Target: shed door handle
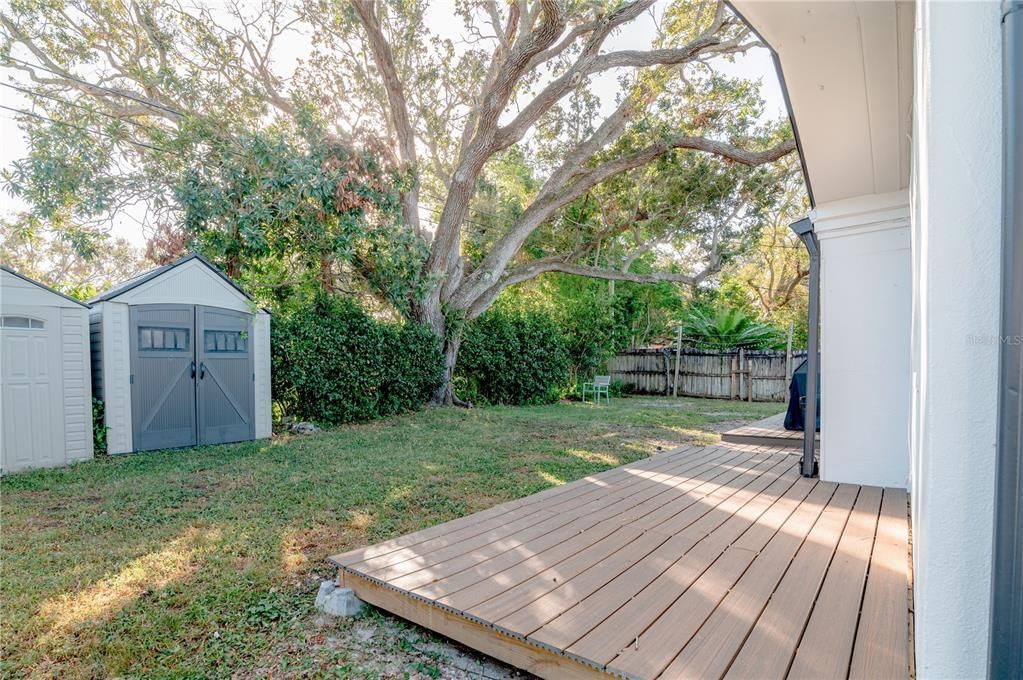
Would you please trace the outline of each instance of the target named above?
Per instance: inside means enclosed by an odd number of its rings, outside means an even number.
[[[200,362],[199,375],[200,380],[204,379],[205,374],[206,370],[204,362]]]
[[[190,365],[191,374],[191,378],[195,380],[196,374],[196,364],[193,360]]]

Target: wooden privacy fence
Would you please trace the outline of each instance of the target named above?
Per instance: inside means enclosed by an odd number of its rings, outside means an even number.
[[[706,351],[693,348],[682,348],[680,354],[675,347],[665,348],[638,348],[621,352],[609,361],[609,371],[613,380],[621,380],[627,389],[638,393],[748,400],[753,401],[786,401],[792,369],[807,356],[805,351],[788,352],[779,350]]]

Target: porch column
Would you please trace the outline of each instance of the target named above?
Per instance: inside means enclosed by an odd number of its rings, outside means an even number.
[[[910,443],[912,270],[908,191],[866,195],[818,205],[811,215],[821,246],[821,478],[830,481],[907,488],[909,477]]]

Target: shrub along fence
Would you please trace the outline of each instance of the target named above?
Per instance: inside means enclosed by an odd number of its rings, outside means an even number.
[[[322,297],[311,304],[275,319],[272,329],[273,391],[275,400],[288,416],[325,424],[336,424],[374,419],[417,409],[424,405],[441,382],[444,368],[439,340],[429,329],[412,323],[398,325],[374,320],[353,302],[342,298]]]
[[[456,369],[456,390],[462,398],[477,404],[529,405],[555,402],[562,396],[568,381],[570,358],[564,337],[552,318],[540,313],[516,313],[493,308],[466,326]]]
[[[788,353],[782,350],[749,350],[711,351],[683,347],[680,354],[675,347],[659,348],[637,348],[621,352],[609,361],[609,371],[613,380],[622,380],[627,391],[639,393],[761,401],[786,401],[788,394],[788,387],[792,369],[807,356],[805,351]]]

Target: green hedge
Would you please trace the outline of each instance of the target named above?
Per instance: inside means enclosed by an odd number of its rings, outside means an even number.
[[[567,384],[570,361],[565,339],[554,321],[548,316],[536,313],[525,314],[492,309],[466,326],[456,369],[456,389],[462,398],[479,402],[517,405],[549,403],[560,398]]]
[[[272,322],[273,397],[290,417],[327,424],[363,421],[416,409],[425,404],[440,384],[443,376],[443,360],[439,340],[427,329],[411,323],[402,325],[377,322],[349,299],[325,297]]]

